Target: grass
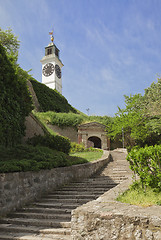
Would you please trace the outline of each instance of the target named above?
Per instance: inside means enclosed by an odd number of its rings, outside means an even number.
[[[90,151],[88,152],[79,152],[71,153],[70,156],[77,157],[79,157],[85,159],[89,162],[92,161],[97,160],[102,157],[103,153],[103,151],[90,152]]]
[[[136,205],[146,207],[154,205],[161,205],[161,192],[159,192],[155,189],[152,188],[148,186],[146,189],[146,191],[143,190],[140,182],[136,182],[130,186],[129,190],[125,191],[122,195],[118,196],[119,197],[115,200],[125,203],[129,203],[133,205]]]

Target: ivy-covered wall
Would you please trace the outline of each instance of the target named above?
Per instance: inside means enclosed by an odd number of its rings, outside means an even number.
[[[0,144],[6,147],[13,146],[21,142],[21,139],[24,134],[25,128],[24,124],[26,116],[31,112],[32,108],[32,104],[31,97],[28,90],[26,80],[20,72],[21,70],[19,66],[15,64],[13,64],[6,54],[6,51],[0,43]]]
[[[67,99],[55,90],[51,89],[45,85],[39,82],[32,78],[31,77],[30,81],[32,84],[40,105],[42,113],[43,112],[51,111],[58,112],[62,112],[66,113],[70,112],[77,113],[77,110],[72,107],[68,102]]]

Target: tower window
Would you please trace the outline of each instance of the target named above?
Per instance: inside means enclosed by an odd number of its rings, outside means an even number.
[[[55,46],[55,54],[58,58],[59,56],[59,51]]]
[[[53,54],[52,53],[52,48],[48,48],[47,51],[47,55]]]

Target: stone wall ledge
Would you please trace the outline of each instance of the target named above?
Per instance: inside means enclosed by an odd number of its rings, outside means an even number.
[[[59,187],[74,181],[80,180],[89,177],[101,169],[105,165],[110,161],[110,155],[109,151],[105,151],[101,159],[91,162],[83,164],[75,165],[68,167],[64,167],[54,168],[50,170],[41,170],[37,172],[30,171],[26,172],[2,173],[0,175],[0,216],[3,216],[10,212],[27,204],[39,198],[46,193],[50,192]]]
[[[71,225],[72,233],[72,239],[75,240],[125,240],[141,240],[139,239],[148,240],[161,240],[161,206],[156,206],[144,207],[127,204],[116,201],[117,196],[127,190],[129,186],[133,181],[132,176],[130,178],[102,195],[97,199],[81,206],[76,209],[72,211],[72,221]]]

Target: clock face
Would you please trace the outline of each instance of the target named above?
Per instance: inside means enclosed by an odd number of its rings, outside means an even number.
[[[56,76],[59,78],[61,78],[61,69],[60,68],[56,63],[55,68]]]
[[[43,68],[42,73],[43,71],[43,75],[47,77],[53,74],[54,70],[54,65],[51,63],[47,63]]]

